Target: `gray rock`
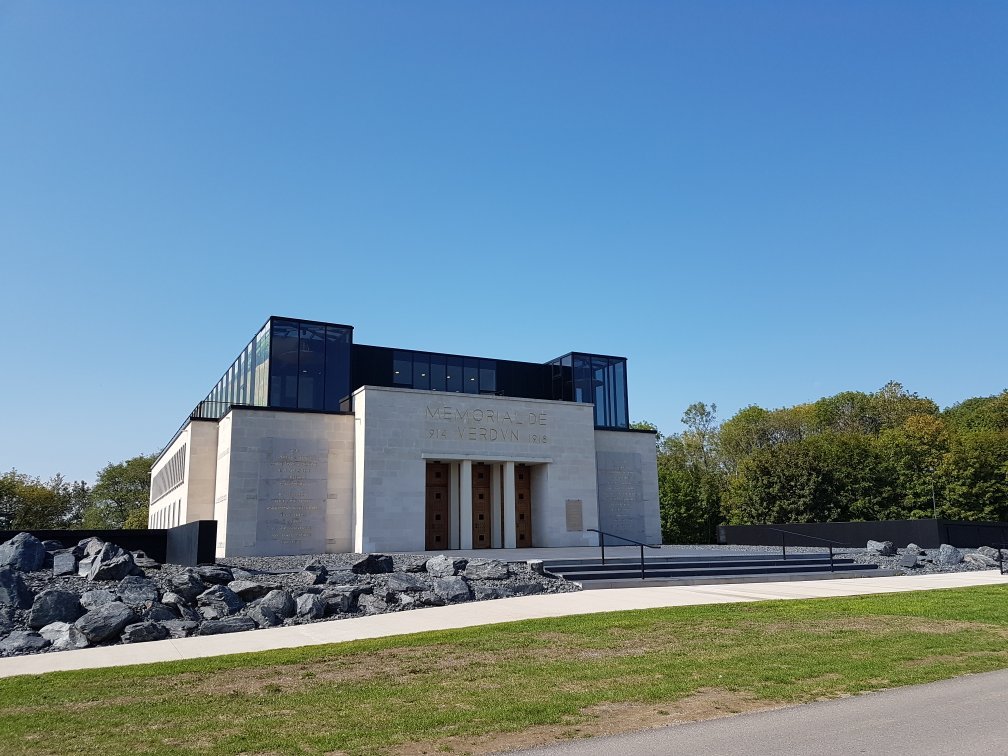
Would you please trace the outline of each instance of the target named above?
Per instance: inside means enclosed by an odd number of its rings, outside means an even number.
[[[897,553],[893,543],[890,541],[879,541],[869,540],[867,543],[867,552],[876,553],[883,556],[891,556]]]
[[[79,558],[77,565],[77,572],[78,576],[86,578],[90,572],[91,567],[95,559],[95,556],[87,556]]]
[[[445,599],[432,591],[427,591],[420,595],[419,600],[422,605],[427,606],[442,606],[446,605]]]
[[[351,592],[343,591],[327,590],[320,595],[320,599],[323,603],[325,616],[330,616],[336,614],[346,614],[352,611],[356,604],[357,597]]]
[[[0,567],[6,566],[24,572],[31,572],[42,568],[46,558],[46,550],[42,542],[30,534],[22,532],[0,545]]]
[[[356,574],[348,570],[334,570],[329,572],[326,583],[332,585],[339,586],[347,584],[353,584],[358,577]]]
[[[468,560],[464,559],[452,559],[443,555],[439,555],[426,561],[426,571],[433,576],[440,578],[454,576],[466,568]]]
[[[87,576],[90,581],[105,580],[119,580],[133,573],[136,568],[132,554],[113,544],[106,543],[99,554],[95,556]]]
[[[380,554],[367,554],[351,566],[351,571],[356,574],[375,574],[390,573],[394,571],[392,556]]]
[[[303,570],[309,579],[309,584],[319,585],[327,582],[328,575],[328,571],[327,567],[316,559],[313,559],[308,561]]]
[[[963,560],[963,553],[958,549],[948,544],[941,544],[939,548],[938,553],[934,560],[936,564],[946,566],[960,564]]]
[[[117,595],[123,603],[136,609],[150,603],[158,601],[159,593],[156,583],[148,578],[136,576],[126,576],[118,584],[116,590]]]
[[[135,552],[132,552],[136,566],[145,570],[161,570],[161,564],[155,560],[149,557],[142,551],[139,550]]]
[[[421,592],[429,588],[429,582],[415,574],[398,572],[389,574],[387,581],[387,585],[390,590],[398,592]]]
[[[225,618],[220,620],[204,622],[199,628],[197,635],[211,635],[238,632],[256,629],[257,624],[251,617],[245,616],[234,616]]]
[[[229,568],[221,565],[202,565],[194,568],[196,574],[205,584],[215,584],[226,585],[234,580],[233,574]]]
[[[544,588],[541,584],[533,582],[526,582],[522,583],[514,583],[506,585],[506,589],[511,596],[534,595],[540,594],[544,592]]]
[[[173,621],[179,618],[179,615],[174,612],[170,607],[162,603],[153,602],[143,607],[141,614],[143,620],[147,621],[158,622]]]
[[[486,600],[503,598],[511,596],[513,594],[508,590],[506,585],[489,585],[475,584],[472,588],[475,600]]]
[[[263,607],[260,603],[248,609],[247,616],[253,621],[255,625],[261,628],[275,627],[283,623],[283,619],[268,607]]]
[[[195,621],[177,620],[171,620],[160,623],[167,629],[170,637],[175,638],[183,638],[191,635],[199,628],[199,623]]]
[[[380,596],[371,594],[366,594],[358,597],[357,606],[360,611],[369,614],[383,613],[388,611],[389,605],[384,596]]]
[[[468,562],[463,573],[466,578],[472,580],[497,580],[506,579],[509,575],[509,570],[505,561],[493,559],[473,559]]]
[[[55,622],[41,628],[38,632],[43,637],[50,641],[54,650],[70,650],[84,648],[89,645],[86,637],[75,624],[64,622]]]
[[[64,590],[50,589],[42,592],[37,595],[32,606],[28,625],[35,630],[55,622],[61,622],[72,623],[84,613],[78,594]]]
[[[83,539],[78,542],[78,547],[83,550],[83,556],[86,557],[94,556],[100,553],[106,542],[97,537],[93,536]]]
[[[420,605],[419,597],[415,594],[401,593],[396,595],[396,605],[401,609],[413,609]]]
[[[986,555],[978,553],[966,553],[963,558],[964,562],[978,566],[989,568],[997,568],[999,565],[998,561]]]
[[[82,593],[80,597],[80,603],[86,611],[91,611],[99,607],[116,601],[116,595],[110,591],[102,589],[94,589]]]
[[[123,603],[117,601],[102,605],[88,612],[78,619],[75,624],[84,634],[91,645],[118,637],[126,626],[135,622],[138,618],[134,611]]]
[[[121,640],[125,643],[135,643],[167,639],[169,632],[168,628],[158,622],[150,621],[143,621],[125,626]]]
[[[0,606],[10,606],[16,608],[28,609],[32,604],[33,594],[25,583],[19,571],[6,566],[0,568]]]
[[[53,539],[48,539],[42,541],[43,546],[47,552],[54,552],[66,550],[64,546],[60,541]]]
[[[172,592],[181,596],[190,604],[194,603],[198,595],[207,590],[207,586],[195,573],[186,570],[185,572],[172,576],[169,583]]]
[[[77,559],[72,550],[65,550],[53,554],[53,577],[76,574],[77,570]]]
[[[321,599],[318,595],[312,594],[303,594],[296,599],[296,615],[310,619],[321,619],[325,616],[326,608],[326,602]]]
[[[47,648],[51,645],[50,641],[37,633],[31,631],[17,630],[10,634],[7,638],[0,642],[0,652],[5,652],[9,655],[23,654],[41,651]]]
[[[209,619],[217,619],[235,614],[245,607],[245,603],[243,599],[227,587],[223,585],[217,584],[206,590],[197,597],[197,603],[204,618]]]
[[[280,617],[285,619],[294,616],[296,609],[296,605],[292,596],[287,590],[281,589],[276,589],[269,592],[261,601],[259,606],[268,609]]]
[[[925,551],[915,543],[909,543],[906,548],[906,551],[911,552],[917,556],[924,555]]]
[[[526,564],[530,572],[544,577],[546,573],[543,560],[531,559],[533,560],[527,560]]]
[[[999,554],[998,549],[992,547],[986,546],[981,546],[975,552],[981,554],[997,561],[999,558]]]
[[[435,580],[433,590],[435,594],[442,598],[448,603],[454,603],[469,600],[471,597],[471,590],[465,578],[458,576],[439,578]]]
[[[897,564],[902,567],[909,568],[914,568],[918,566],[918,554],[911,550],[906,550],[899,560]]]
[[[233,567],[231,569],[234,582],[235,581],[242,580],[255,581],[255,577],[253,573],[244,569]]]
[[[264,585],[252,581],[242,580],[234,580],[228,584],[228,588],[237,594],[244,600],[248,602],[264,596],[277,587],[274,585]]]

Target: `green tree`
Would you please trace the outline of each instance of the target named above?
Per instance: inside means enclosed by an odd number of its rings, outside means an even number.
[[[96,483],[92,490],[89,504],[85,510],[83,520],[84,528],[125,528],[128,522],[130,527],[146,527],[149,504],[150,473],[156,454],[138,456],[116,464],[110,463],[99,471]]]
[[[27,529],[55,529],[72,527],[78,524],[84,504],[89,494],[87,486],[84,482],[67,483],[59,473],[47,481],[12,470],[0,476],[0,528],[16,530]]]

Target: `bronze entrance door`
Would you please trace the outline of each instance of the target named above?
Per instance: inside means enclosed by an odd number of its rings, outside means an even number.
[[[516,534],[516,547],[532,547],[532,523],[530,467],[520,464],[515,466],[515,502]]]
[[[472,547],[475,549],[491,547],[491,514],[492,510],[491,501],[491,469],[489,465],[473,463],[472,468],[472,523],[473,527],[472,540]]]
[[[450,545],[450,510],[449,487],[450,474],[448,463],[428,462],[426,466],[425,548],[431,550],[448,549]]]

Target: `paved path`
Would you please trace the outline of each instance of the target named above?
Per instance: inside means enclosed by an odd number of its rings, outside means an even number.
[[[661,728],[624,735],[569,742],[550,747],[519,752],[528,756],[613,756],[620,753],[638,756],[673,756],[677,754],[718,754],[722,756],[793,756],[798,753],[837,756],[891,752],[921,756],[932,754],[1004,754],[1008,740],[1008,669],[830,701]]]
[[[1002,576],[995,570],[929,575],[715,585],[605,589],[563,594],[530,596],[478,602],[237,633],[102,647],[0,659],[0,677],[63,670],[114,666],[313,645],[529,619],[661,607],[855,595],[998,584],[1008,584],[1008,575]]]

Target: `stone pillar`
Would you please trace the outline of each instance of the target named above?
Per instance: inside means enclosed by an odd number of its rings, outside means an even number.
[[[503,506],[504,526],[503,530],[504,540],[504,548],[516,548],[516,513],[515,500],[516,496],[515,487],[515,466],[514,462],[509,461],[504,464],[504,497]]]
[[[491,532],[491,544],[492,548],[502,548],[502,495],[501,486],[502,482],[501,471],[502,465],[496,463],[492,465],[491,496],[492,513]]]
[[[450,501],[450,528],[449,545],[451,549],[456,549],[460,548],[460,541],[459,537],[460,529],[460,464],[453,461],[450,465],[450,489],[449,493]]]
[[[472,464],[471,460],[462,460],[461,465],[460,484],[459,527],[460,541],[458,546],[462,549],[472,549]]]

